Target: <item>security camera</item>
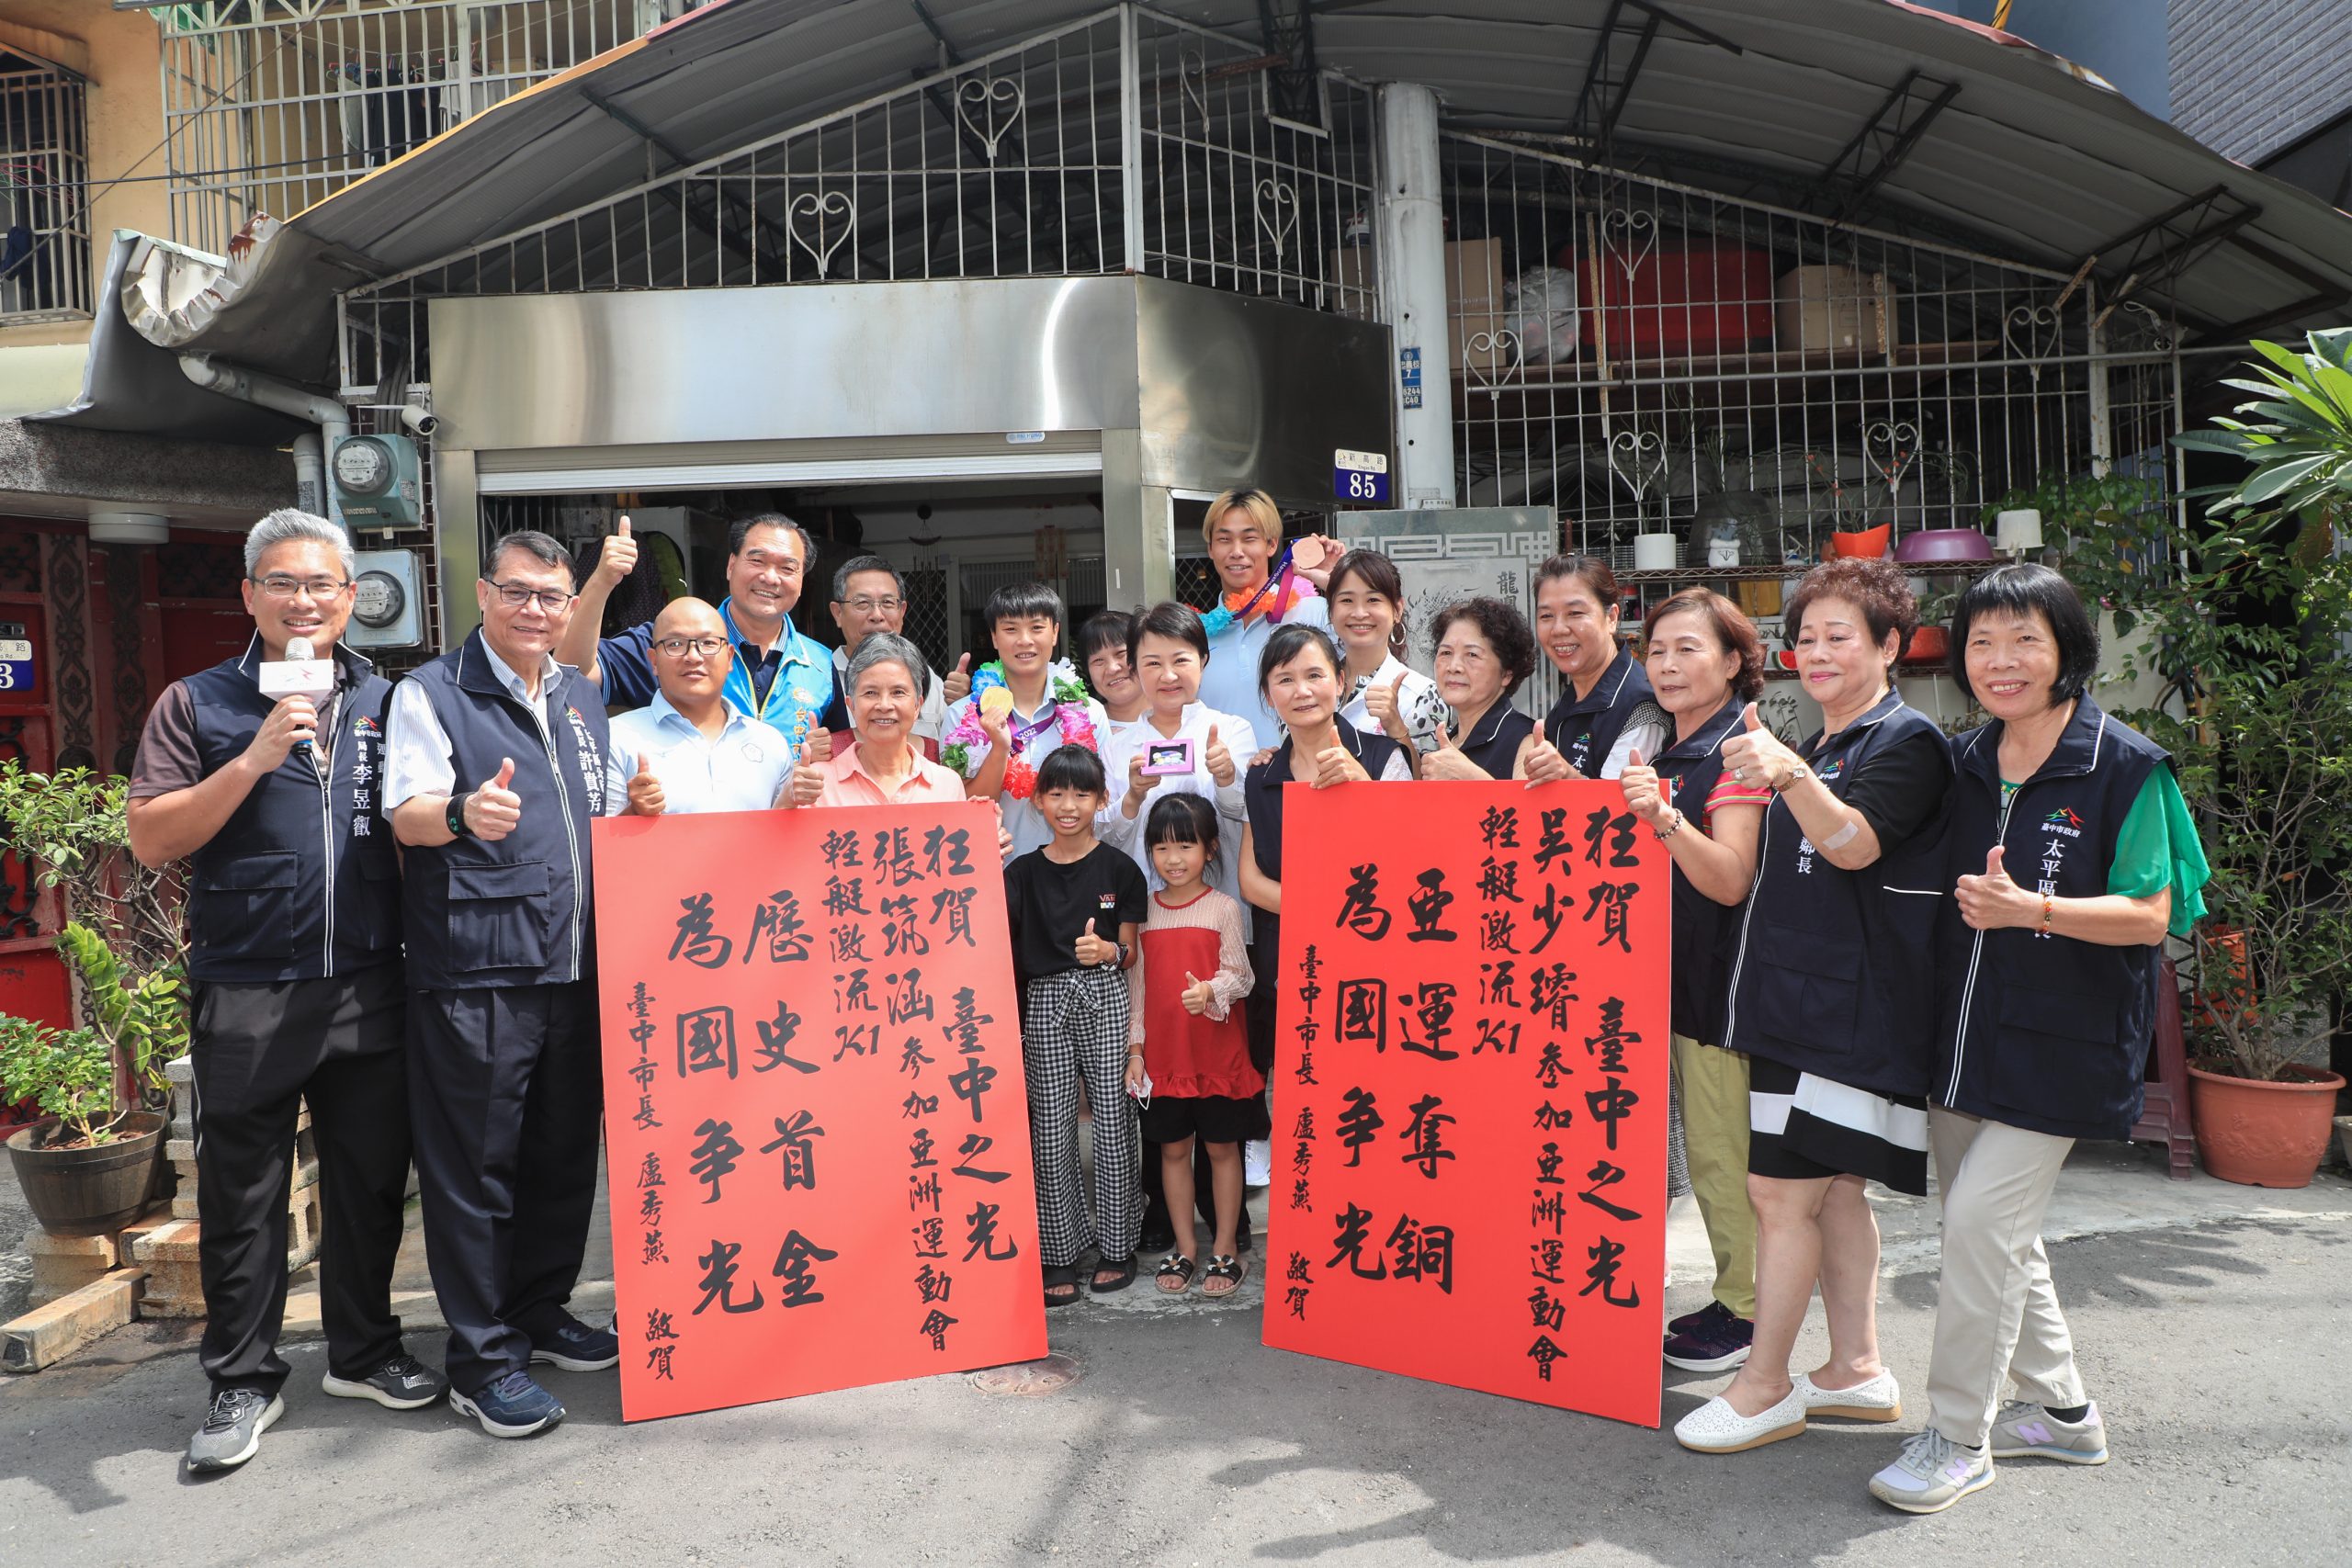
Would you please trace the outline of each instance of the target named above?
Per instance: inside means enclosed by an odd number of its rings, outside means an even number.
[[[437,428],[439,422],[436,415],[414,404],[406,404],[401,408],[400,416],[402,425],[413,434],[422,437],[431,437]]]

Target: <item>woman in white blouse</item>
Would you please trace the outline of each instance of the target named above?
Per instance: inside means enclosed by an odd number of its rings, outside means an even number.
[[[1327,592],[1331,622],[1343,651],[1341,720],[1362,731],[1382,733],[1405,747],[1418,772],[1419,755],[1437,748],[1439,729],[1451,715],[1432,679],[1409,669],[1401,658],[1406,643],[1404,592],[1397,568],[1385,554],[1358,548],[1346,554],[1330,571]]]
[[[1209,656],[1209,639],[1198,612],[1169,601],[1134,617],[1126,661],[1144,694],[1145,705],[1136,724],[1106,733],[1102,754],[1114,791],[1124,788],[1097,817],[1097,837],[1130,854],[1156,891],[1162,886],[1141,832],[1154,801],[1169,793],[1189,793],[1208,799],[1229,826],[1219,835],[1219,852],[1204,880],[1238,900],[1238,862],[1245,816],[1241,772],[1257,750],[1259,740],[1250,718],[1213,710],[1196,700]]]

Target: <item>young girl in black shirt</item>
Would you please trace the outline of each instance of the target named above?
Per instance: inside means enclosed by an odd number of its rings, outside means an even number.
[[[1140,1213],[1137,1129],[1125,1084],[1131,1007],[1124,970],[1136,959],[1138,928],[1147,912],[1148,883],[1131,857],[1095,840],[1092,823],[1109,797],[1101,758],[1090,749],[1068,744],[1050,753],[1040,766],[1033,801],[1054,835],[1047,843],[1013,860],[1005,869],[1006,901],[1017,975],[1023,987],[1023,1036],[1046,1299],[1051,1308],[1078,1299],[1076,1265],[1089,1239],[1075,1137],[1080,1077],[1092,1112],[1097,1266],[1091,1285],[1095,1293],[1110,1293],[1132,1284]]]

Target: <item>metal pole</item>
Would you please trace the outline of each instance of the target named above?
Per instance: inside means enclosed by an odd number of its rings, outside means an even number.
[[[1140,67],[1136,12],[1132,5],[1122,5],[1119,15],[1121,146],[1121,205],[1124,242],[1123,269],[1130,275],[1145,271],[1145,231],[1142,189],[1142,162]]]
[[[1400,363],[1392,386],[1400,450],[1396,456],[1396,504],[1401,507],[1450,507],[1456,504],[1452,364],[1436,95],[1429,86],[1391,83],[1378,88],[1380,157],[1376,205],[1380,299],[1394,333]],[[1408,372],[1418,363],[1418,378]]]

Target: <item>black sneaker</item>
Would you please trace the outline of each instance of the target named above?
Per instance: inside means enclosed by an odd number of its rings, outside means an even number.
[[[562,1323],[549,1337],[533,1336],[532,1364],[548,1363],[567,1371],[594,1371],[616,1367],[620,1353],[617,1335],[609,1329],[594,1329],[566,1314]]]
[[[241,1466],[256,1454],[261,1434],[284,1415],[283,1399],[247,1389],[227,1389],[213,1393],[206,1419],[190,1441],[187,1457],[189,1472],[200,1473],[222,1472]]]
[[[1696,1316],[1701,1320],[1691,1327],[1665,1340],[1663,1357],[1668,1364],[1685,1371],[1717,1371],[1738,1368],[1748,1359],[1754,1330],[1754,1324],[1714,1303]]]
[[[1690,1333],[1713,1325],[1719,1318],[1729,1315],[1729,1310],[1717,1301],[1710,1300],[1705,1307],[1668,1321],[1664,1326],[1664,1336],[1668,1338]]]
[[[525,1371],[513,1372],[469,1396],[452,1389],[447,1396],[452,1408],[477,1420],[487,1434],[499,1438],[526,1438],[559,1423],[566,1416],[564,1407]]]
[[[360,1379],[343,1379],[329,1372],[322,1380],[322,1391],[330,1396],[372,1400],[388,1408],[404,1410],[423,1408],[439,1401],[447,1392],[449,1384],[442,1374],[403,1353],[393,1356]]]

